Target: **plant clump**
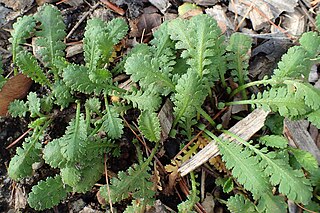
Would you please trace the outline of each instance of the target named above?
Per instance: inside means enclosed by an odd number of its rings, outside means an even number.
[[[42,161],[59,171],[56,175],[40,181],[32,187],[28,197],[29,206],[37,210],[51,208],[65,199],[70,192],[86,193],[103,176],[105,159],[119,156],[119,142],[123,136],[126,123],[122,116],[130,109],[134,109],[140,114],[135,128],[139,130],[139,135],[152,149],[146,158],[137,144],[137,162],[125,171],[121,171],[110,180],[110,186],[105,185],[100,188],[100,194],[108,202],[116,203],[126,199],[133,199],[124,212],[144,212],[147,206],[152,206],[156,200],[157,192],[152,171],[152,164],[159,148],[164,139],[159,113],[165,100],[172,102],[173,119],[170,132],[170,137],[181,136],[187,142],[194,137],[201,121],[200,117],[208,121],[215,132],[221,131],[230,136],[230,140],[217,138],[212,132],[205,130],[203,135],[216,141],[228,172],[224,174],[227,178],[219,180],[221,186],[226,186],[224,180],[228,181],[229,190],[222,188],[229,197],[224,203],[231,212],[285,212],[287,207],[286,198],[312,209],[320,206],[318,197],[315,193],[319,186],[319,168],[316,160],[310,153],[289,147],[286,138],[278,134],[265,135],[253,141],[246,141],[228,131],[220,130],[207,112],[202,108],[206,100],[212,99],[212,89],[221,82],[224,91],[230,91],[225,81],[228,75],[238,84],[238,88],[228,93],[230,98],[240,92],[243,100],[219,103],[224,106],[240,104],[249,104],[291,119],[306,119],[320,129],[320,91],[312,86],[306,79],[311,67],[319,61],[320,39],[318,32],[308,32],[303,34],[299,41],[300,45],[291,47],[282,58],[272,76],[259,81],[248,82],[249,51],[252,43],[251,38],[236,32],[229,38],[225,37],[213,18],[205,14],[198,15],[188,19],[178,18],[171,21],[164,22],[154,34],[150,44],[138,44],[118,63],[113,67],[110,63],[117,43],[127,35],[128,27],[123,19],[117,18],[107,22],[94,18],[87,21],[83,40],[84,64],[69,63],[65,58],[65,26],[58,8],[47,4],[40,8],[35,15],[20,17],[14,25],[11,39],[13,62],[16,67],[15,74],[21,72],[46,89],[46,94],[29,93],[26,100],[14,100],[8,109],[12,117],[30,117],[29,126],[32,130],[10,162],[8,170],[9,177],[16,181],[34,175],[32,164]],[[69,123],[63,135],[44,144],[44,138],[55,119],[54,109],[64,110],[73,106],[77,109],[75,114]],[[195,203],[199,202],[198,179],[194,173],[190,173],[191,190],[185,201],[178,206],[179,212],[193,212]],[[121,72],[125,73],[135,83],[127,90],[120,87],[112,79]],[[195,144],[178,156],[175,167],[184,162],[200,149],[199,145]],[[34,36],[39,50],[36,56],[24,49],[23,44],[29,38]],[[264,90],[248,98],[246,88],[255,85],[267,86]],[[120,101],[110,101],[110,96],[117,97]],[[235,183],[240,190],[233,190]]]

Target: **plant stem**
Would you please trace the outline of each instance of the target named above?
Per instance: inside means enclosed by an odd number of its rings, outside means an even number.
[[[198,114],[199,112],[212,126],[216,126],[216,124],[213,120],[209,114],[206,114],[208,113],[201,108],[202,107],[197,107]]]
[[[264,84],[274,84],[278,82],[272,79],[262,79],[264,80],[255,81],[245,84],[244,84],[240,86],[236,89],[230,94],[230,97],[232,97],[241,91],[242,91],[247,88],[252,86]]]
[[[90,124],[90,113],[89,109],[85,104],[85,109],[86,119],[85,117],[86,121],[86,129],[89,130]]]

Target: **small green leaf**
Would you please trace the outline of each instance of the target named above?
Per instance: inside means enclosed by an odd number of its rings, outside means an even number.
[[[115,139],[120,138],[123,133],[123,120],[119,118],[119,113],[117,113],[113,107],[107,105],[106,108],[107,112],[106,113],[102,118],[103,123],[102,126],[102,130],[106,131],[109,137],[113,139]]]
[[[28,111],[28,105],[21,100],[14,100],[14,101],[10,103],[8,110],[12,117],[23,117],[25,116],[27,111]]]
[[[63,57],[64,55],[65,44],[63,41],[66,34],[65,29],[65,25],[61,13],[58,8],[50,4],[46,4],[38,8],[38,12],[35,14],[35,18],[41,23],[40,28],[41,30],[37,31],[36,34],[38,38],[35,43],[42,48],[39,49],[39,54],[46,66],[54,67],[54,62],[56,57]]]
[[[42,210],[51,208],[59,204],[61,200],[64,200],[67,196],[67,194],[69,191],[65,186],[62,181],[60,176],[56,176],[55,178],[50,177],[48,178],[44,181],[43,180],[39,181],[37,185],[33,186],[28,198],[28,202],[30,206],[31,207],[37,210]]]
[[[61,150],[61,147],[59,143],[59,139],[54,139],[46,145],[43,151],[43,157],[46,163],[50,165],[51,167],[56,168],[63,168],[66,163],[67,162],[65,157],[62,154],[60,150]]]
[[[215,183],[220,186],[222,186],[223,190],[224,193],[228,193],[232,191],[234,189],[234,185],[233,180],[231,177],[226,177],[224,178],[220,178],[216,179]]]
[[[319,129],[320,129],[320,110],[315,110],[317,111],[314,111],[308,114],[307,117],[308,121],[309,121]]]
[[[270,129],[272,133],[278,135],[282,135],[283,131],[283,122],[284,118],[278,114],[276,114],[268,116],[265,122],[265,125]]]
[[[227,202],[227,204],[228,210],[232,212],[233,213],[248,213],[253,212],[251,213],[257,212],[255,205],[248,199],[243,196],[242,194],[237,194],[234,196],[229,198]]]
[[[41,115],[40,110],[40,106],[41,106],[40,102],[40,98],[38,98],[36,93],[32,92],[30,92],[27,97],[28,101],[27,102],[29,109],[29,110],[31,114],[30,116],[33,117],[39,116]]]
[[[81,178],[81,173],[78,169],[74,167],[69,166],[64,168],[63,167],[60,171],[61,173],[61,177],[64,184],[68,184],[68,185],[73,187],[77,185]]]
[[[305,168],[308,172],[312,173],[317,171],[319,168],[318,162],[317,161],[315,157],[310,153],[306,151],[300,149],[292,148],[294,147],[289,147],[290,152],[292,152],[296,159],[300,164],[303,168]]]
[[[286,138],[282,136],[278,135],[266,135],[261,137],[260,136],[259,141],[264,145],[276,148],[286,148],[288,146],[288,142]]]
[[[51,86],[51,84],[42,70],[38,64],[36,58],[30,53],[25,51],[21,51],[17,56],[17,64],[20,69],[21,69],[22,73],[26,75],[36,82],[44,86]]]
[[[101,104],[100,100],[97,98],[90,98],[86,100],[85,107],[87,107],[89,111],[96,112],[100,112]]]
[[[160,132],[161,134],[160,122],[158,118],[156,113],[146,110],[147,111],[142,111],[138,121],[139,127],[144,136],[149,140],[153,142],[156,142],[160,140]]]

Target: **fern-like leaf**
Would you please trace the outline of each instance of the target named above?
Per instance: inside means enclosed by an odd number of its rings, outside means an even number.
[[[113,139],[115,139],[120,138],[123,133],[123,128],[124,128],[122,119],[119,118],[120,116],[118,112],[116,112],[114,108],[110,106],[107,105],[106,108],[106,113],[102,118],[103,123],[102,124],[102,130],[106,131],[109,137]]]
[[[219,38],[221,35],[221,31],[216,22],[213,18],[205,14],[201,14],[193,17],[189,20],[177,19],[174,20],[169,23],[169,32],[171,36],[171,39],[177,41],[176,45],[176,49],[183,49],[182,56],[183,58],[187,58],[187,62],[199,76],[202,79],[204,75],[210,74],[210,77],[214,76],[218,76],[218,73],[214,73],[215,69],[210,66],[214,59],[215,49],[220,48],[217,46],[221,45],[221,41]]]
[[[277,196],[273,195],[272,192],[266,192],[259,200],[259,202],[257,206],[258,212],[275,213],[282,213],[287,211],[287,204],[284,199],[284,197],[279,195]]]
[[[89,71],[87,67],[72,64],[63,70],[63,79],[66,85],[75,91],[79,91],[88,94],[94,93],[98,94],[104,89],[108,86],[104,83],[95,83],[90,80],[89,75]]]
[[[320,129],[320,110],[315,110],[317,111],[312,112],[307,115],[307,120],[309,121],[319,129]]]
[[[24,117],[26,114],[28,110],[28,105],[21,100],[13,100],[15,101],[11,102],[8,108],[8,110],[11,116],[14,117]]]
[[[228,210],[232,212],[233,213],[245,213],[256,212],[256,208],[254,204],[249,200],[245,198],[242,194],[238,194],[234,196],[229,198],[227,202],[227,204]]]
[[[15,180],[19,180],[19,179],[31,176],[33,171],[32,166],[33,163],[40,161],[41,146],[37,140],[36,139],[38,138],[34,138],[30,137],[26,138],[22,148],[18,147],[16,151],[18,153],[11,159],[8,170],[9,177]]]
[[[77,109],[76,118],[72,119],[68,126],[64,136],[58,139],[59,140],[59,144],[61,147],[61,151],[62,155],[67,161],[71,162],[75,162],[81,160],[84,155],[85,150],[85,146],[86,146],[88,142],[87,137],[87,133],[86,124],[84,118],[82,114],[80,114],[80,109],[78,106]]]
[[[304,99],[306,105],[314,110],[318,110],[320,107],[320,102],[319,104],[320,96],[320,90],[312,86],[311,84],[307,83],[303,83],[298,81],[290,80],[286,80],[283,82],[289,86],[293,86],[295,90],[295,95],[300,98]]]
[[[100,85],[104,84],[109,85],[113,84],[112,83],[112,76],[110,72],[108,70],[104,69],[96,69],[89,72],[89,79],[94,83]]]
[[[235,33],[231,35],[229,44],[227,47],[227,51],[229,51],[228,55],[227,56],[228,64],[228,68],[232,70],[231,74],[233,75],[235,81],[238,81],[240,85],[243,85],[248,78],[248,73],[249,75],[248,69],[250,56],[248,53],[250,52],[251,46],[252,41],[251,38],[243,34],[237,33]]]
[[[61,147],[59,141],[61,140],[57,139],[54,139],[46,145],[43,151],[43,157],[46,163],[50,165],[51,167],[56,168],[62,168],[66,165],[67,161],[65,157],[62,155],[61,151]]]
[[[84,48],[85,52],[84,53],[86,64],[90,71],[98,68],[102,68],[105,64],[109,62],[109,58],[110,58],[113,50],[113,46],[119,42],[125,35],[127,33],[128,27],[123,19],[117,18],[112,20],[106,24],[100,19],[95,18],[88,21],[84,37]]]
[[[308,53],[303,47],[299,46],[295,46],[290,48],[289,48],[288,52],[284,55],[282,56],[281,60],[278,64],[278,68],[274,70],[274,74],[271,78],[282,80],[285,78],[298,78],[302,75],[307,77],[310,71],[309,66],[309,62]]]
[[[106,40],[102,42],[101,46],[102,52],[102,56],[101,60],[102,60],[101,64],[106,64],[108,63],[114,49],[113,47],[126,35],[128,30],[128,26],[124,19],[120,18],[115,18],[108,22],[106,25],[107,38]]]
[[[155,50],[154,49],[154,54],[156,58],[159,58],[165,56],[170,58],[170,57],[174,56],[174,42],[170,39],[170,35],[168,29],[168,22],[165,22],[160,25],[160,26],[154,33],[153,35],[154,37],[150,42],[153,46]]]
[[[9,177],[15,180],[18,180],[32,175],[33,170],[32,168],[32,164],[36,162],[40,162],[41,145],[38,141],[42,140],[43,134],[43,132],[49,123],[50,122],[46,122],[43,126],[37,126],[34,130],[32,134],[32,135],[25,139],[25,140],[22,145],[22,148],[17,148],[16,153],[16,155],[10,160],[8,171]]]
[[[309,181],[304,176],[303,172],[300,170],[293,170],[286,162],[281,159],[275,158],[275,153],[271,152],[264,154],[260,152],[254,151],[261,157],[261,161],[260,165],[265,168],[265,174],[270,176],[270,181],[273,186],[279,185],[279,192],[285,194],[290,199],[300,203],[307,204],[311,200],[312,194],[312,189]]]
[[[272,186],[268,183],[268,179],[263,173],[262,169],[259,164],[259,160],[256,156],[252,156],[252,152],[248,149],[241,146],[233,142],[226,141],[222,141],[218,138],[215,138],[218,143],[219,149],[222,155],[222,159],[226,162],[226,166],[228,169],[232,169],[232,175],[237,178],[238,182],[242,184],[244,188],[252,192],[254,199],[259,201],[258,207],[261,211],[274,212],[281,213],[286,207],[284,199],[278,196],[274,196],[271,192]]]
[[[173,102],[175,106],[174,109],[175,121],[173,125],[176,125],[181,119],[185,120],[189,120],[195,117],[197,108],[200,107],[203,103],[207,94],[205,91],[205,88],[201,81],[199,76],[195,73],[190,71],[183,75],[178,81],[176,88],[176,93],[174,97]]]
[[[39,54],[44,62],[49,67],[54,67],[54,61],[55,57],[63,57],[64,53],[65,45],[63,41],[66,35],[65,30],[65,25],[61,14],[59,10],[55,6],[46,4],[44,6],[40,7],[37,13],[36,13],[35,17],[41,24],[40,28],[41,30],[37,32],[38,39],[36,40],[36,44],[41,47],[39,50]]]
[[[135,107],[136,107],[141,110],[147,110],[154,111],[158,110],[159,107],[161,103],[161,99],[159,95],[153,92],[152,89],[152,88],[145,91],[144,92],[141,90],[134,90],[134,91],[130,93],[127,93],[121,97],[130,102],[132,102],[134,108]]]
[[[313,59],[319,54],[320,40],[318,33],[314,32],[304,32],[299,40],[299,42],[303,48],[307,51],[309,59]],[[309,66],[311,69],[311,65],[315,62],[310,61]]]
[[[109,39],[111,39],[113,45],[117,44],[126,34],[128,30],[128,26],[125,21],[124,19],[120,18],[116,18],[114,19],[113,19],[106,24],[106,30],[108,34]]]
[[[141,131],[146,138],[151,141],[156,142],[160,140],[160,132],[161,134],[160,122],[158,118],[156,113],[152,112],[153,111],[145,110],[147,111],[142,111],[138,121],[139,127]]]
[[[100,46],[102,43],[107,37],[107,35],[105,31],[105,23],[100,19],[95,18],[95,19],[88,20],[83,40],[84,44],[83,49],[84,47],[84,55],[87,68],[88,67],[89,71],[91,71],[97,68],[98,62],[99,61],[102,54],[102,49]]]
[[[286,148],[288,146],[288,142],[286,138],[282,136],[278,135],[267,135],[260,137],[259,140],[260,143],[270,147],[277,148]]]
[[[99,156],[96,156],[96,157],[92,159],[92,161],[83,167],[82,167],[79,169],[80,173],[80,179],[73,187],[73,191],[76,192],[80,193],[84,193],[91,189],[96,182],[100,179],[102,174],[103,174],[104,166],[103,161],[103,157]]]
[[[270,110],[274,112],[278,112],[282,116],[291,118],[292,117],[304,115],[310,112],[311,109],[306,105],[303,99],[297,96],[294,92],[289,90],[285,87],[281,87],[277,88],[273,87],[268,91],[264,91],[263,94],[259,93],[255,96],[253,95],[251,100],[237,101],[236,104],[251,104],[254,106],[261,107],[268,112]]]
[[[269,185],[267,180],[258,164],[259,162],[257,158],[251,157],[251,153],[249,150],[245,149],[241,146],[233,142],[224,141],[220,141],[218,144],[220,152],[222,155],[222,159],[226,162],[226,166],[228,169],[232,169],[232,173],[235,178],[244,186],[244,188],[252,192],[255,199],[259,198],[265,193],[271,190],[271,185]]]
[[[54,82],[54,84],[52,90],[52,94],[54,95],[55,99],[55,103],[63,108],[69,107],[68,106],[70,102],[74,101],[74,98],[72,97],[70,88],[66,86],[66,84],[61,80]]]
[[[38,182],[38,184],[32,187],[32,190],[28,198],[28,202],[30,206],[31,207],[39,211],[42,210],[51,208],[59,204],[61,200],[64,200],[67,196],[67,194],[69,191],[63,183],[60,176],[53,177],[55,178],[50,177],[43,181]]]
[[[72,166],[69,166],[65,167],[60,170],[61,178],[63,182],[63,183],[73,187],[74,186],[76,186],[80,180],[81,177],[79,176],[81,175],[79,169],[76,168]]]
[[[293,154],[300,165],[310,173],[315,173],[319,170],[319,166],[317,160],[311,153],[304,150],[299,149],[291,147],[289,149],[292,154],[293,152]]]
[[[170,67],[160,67],[160,64],[157,58],[153,58],[150,54],[145,54],[137,53],[139,54],[134,54],[129,57],[126,61],[125,66],[125,72],[131,75],[132,80],[135,82],[139,82],[140,86],[145,89],[149,88],[151,85],[155,88],[153,90],[158,93],[165,95],[167,95],[175,89],[175,85],[174,85],[169,77],[171,73],[168,73]]]
[[[85,105],[85,106],[89,111],[98,113],[100,112],[101,104],[100,100],[97,98],[89,98],[91,99],[87,99]]]
[[[41,116],[40,109],[41,105],[40,104],[40,98],[38,98],[36,93],[32,92],[30,92],[27,97],[27,101],[28,100],[26,103],[28,106],[30,114],[30,117],[35,117],[39,116],[39,117]]]
[[[38,64],[36,59],[31,53],[24,51],[20,52],[19,53],[17,56],[16,62],[19,68],[21,69],[22,73],[26,75],[36,82],[42,85],[47,86],[51,86],[51,84],[49,80],[47,78]]]
[[[290,199],[297,202],[301,203],[306,204],[311,200],[312,196],[312,189],[310,181],[306,179],[302,170],[295,170],[291,168],[281,155],[275,152],[266,152],[266,150],[262,149],[261,150],[240,138],[231,133],[228,133],[256,154],[256,158],[259,162],[259,167],[263,170],[264,174],[270,177],[270,183],[274,186],[279,185],[279,192],[286,195]]]
[[[105,198],[108,203],[109,201],[109,193],[110,192],[110,195],[112,202],[118,202],[129,197],[130,193],[135,199],[143,198],[147,201],[152,201],[155,193],[152,189],[153,184],[150,180],[151,176],[148,172],[150,169],[149,165],[150,161],[148,160],[141,164],[136,164],[131,167],[125,172],[118,172],[118,178],[112,178],[110,182],[109,192],[108,190],[106,186],[100,188],[101,195]]]
[[[12,38],[9,39],[12,45],[11,49],[12,53],[12,59],[14,64],[16,61],[17,56],[18,52],[22,49],[19,45],[20,45],[26,42],[26,39],[30,37],[33,31],[35,30],[36,22],[33,16],[24,16],[19,18],[18,18],[16,22],[13,25],[13,30],[11,33]]]
[[[175,43],[171,40],[168,28],[168,23],[170,22],[165,22],[160,25],[160,27],[154,32],[153,36],[155,37],[149,42],[153,45],[149,48],[154,56],[154,58],[157,58],[160,64],[160,67],[168,67],[168,71],[169,73],[173,73],[174,69],[174,65],[176,64],[176,58]],[[174,78],[171,79],[175,82]],[[185,69],[184,72],[188,69]]]

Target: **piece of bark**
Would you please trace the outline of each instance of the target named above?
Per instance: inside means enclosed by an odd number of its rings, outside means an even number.
[[[83,52],[83,44],[81,43],[73,45],[67,47],[66,50],[66,57],[68,58]]]
[[[228,130],[245,140],[249,140],[253,135],[263,127],[267,116],[270,113],[261,109],[256,109],[246,117],[233,126],[233,127]],[[219,155],[219,150],[217,145],[213,139],[204,149],[203,149],[194,156],[188,161],[181,165],[178,171],[182,177],[186,175],[206,162],[211,158]],[[221,134],[218,138],[227,139],[229,138],[226,134]]]
[[[171,129],[172,128],[173,118],[173,105],[169,98],[168,98],[158,114],[159,122],[160,120],[161,132],[161,142],[165,141],[168,137]]]
[[[285,119],[284,122],[284,133],[288,139],[289,140],[289,144],[293,147],[299,148],[306,151],[310,152],[317,160],[320,165],[320,152],[314,141],[307,130],[307,128],[309,124],[309,122],[304,120],[296,121],[290,121],[289,119]]]

